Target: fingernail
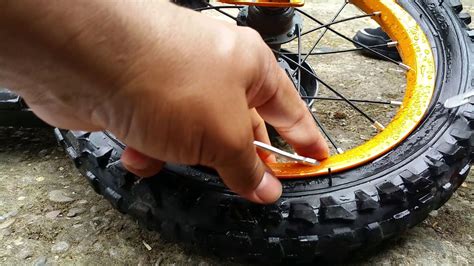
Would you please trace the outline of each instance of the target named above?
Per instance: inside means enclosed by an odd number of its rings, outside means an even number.
[[[265,158],[264,162],[267,163],[276,163],[277,161],[277,160],[275,155],[272,154],[270,155],[266,158]]]
[[[267,172],[265,172],[262,179],[260,183],[257,187],[254,192],[257,197],[258,198],[259,198],[262,203],[273,203],[279,199],[282,193],[282,187],[280,181],[275,177],[271,174]]]
[[[134,152],[125,152],[124,154],[123,152],[121,159],[122,163],[134,168],[135,169],[139,170],[143,170],[147,169],[150,165],[150,159],[149,159],[142,155]]]

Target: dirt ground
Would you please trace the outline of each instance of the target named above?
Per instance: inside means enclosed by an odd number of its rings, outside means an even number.
[[[162,241],[159,234],[141,229],[132,219],[115,211],[108,202],[94,192],[56,143],[51,129],[22,129],[0,128],[0,243],[0,264],[18,265],[91,264],[190,265],[216,265],[229,263],[217,259],[198,256],[192,252],[182,250],[179,246]],[[358,264],[441,264],[474,265],[474,170],[465,183],[442,208],[431,213],[428,219],[402,236],[383,247],[373,255],[353,263]],[[403,72],[389,63],[371,60],[356,54],[346,54],[344,58],[331,56],[309,61],[321,76],[342,90],[347,96],[368,99],[400,100],[403,94]],[[375,133],[369,126],[364,126],[351,111],[337,104],[330,111],[322,104],[314,106],[342,147],[348,148],[368,138]],[[337,6],[334,1],[311,1],[310,9],[316,10],[327,22]],[[366,106],[365,108],[381,122],[387,123],[397,108],[390,106]],[[330,46],[351,47],[329,33],[321,43],[320,50]],[[348,35],[353,34],[357,29],[372,25],[369,20],[361,20],[339,29]],[[474,1],[463,1],[471,12]],[[356,11],[350,8],[343,16],[349,16]],[[333,64],[338,59],[345,69]],[[325,5],[313,6],[314,2],[325,2]],[[320,95],[330,95],[322,90]],[[311,44],[304,43],[305,49]]]

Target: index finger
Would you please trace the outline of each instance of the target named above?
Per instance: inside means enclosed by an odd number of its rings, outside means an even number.
[[[300,96],[284,70],[277,63],[272,52],[267,48],[269,54],[264,55],[264,65],[261,69],[263,77],[261,85],[256,88],[257,92],[252,93],[253,95],[252,99],[248,99],[252,106],[256,108],[258,112],[266,122],[272,125],[278,132],[295,150],[298,154],[320,160],[329,157],[329,148],[321,133],[317,127],[313,118],[305,103]]]

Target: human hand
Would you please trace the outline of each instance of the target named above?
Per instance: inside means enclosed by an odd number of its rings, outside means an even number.
[[[208,166],[216,169],[226,185],[233,191],[250,200],[259,203],[272,203],[281,195],[281,184],[266,168],[253,145],[254,139],[269,143],[263,119],[273,126],[279,133],[299,154],[321,160],[328,156],[328,147],[290,80],[276,62],[274,55],[255,31],[221,22],[167,3],[123,3],[119,5],[107,2],[92,1],[81,4],[96,11],[91,15],[69,10],[68,23],[61,34],[47,33],[39,26],[32,31],[46,48],[38,48],[25,44],[36,61],[49,62],[47,70],[37,72],[33,82],[14,83],[38,117],[57,127],[86,130],[108,130],[129,146],[122,155],[122,162],[129,170],[141,176],[154,175],[165,162]],[[62,16],[57,6],[49,9],[47,24]],[[15,64],[18,73],[33,67],[22,61]],[[274,160],[270,155],[261,154],[263,160]],[[12,36],[20,43],[24,36]],[[52,77],[51,68],[57,70]],[[15,58],[11,55],[1,55],[7,57]]]

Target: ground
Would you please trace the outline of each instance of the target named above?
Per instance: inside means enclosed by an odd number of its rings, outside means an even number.
[[[158,233],[143,230],[130,218],[115,211],[107,201],[96,195],[56,143],[50,129],[5,129],[0,129],[0,208],[0,264],[29,264],[38,265],[61,264],[102,264],[211,265],[225,263],[217,259],[198,256],[191,252],[182,250],[178,245],[162,242]],[[474,172],[471,172],[465,183],[442,208],[431,213],[426,221],[405,233],[400,239],[390,242],[371,256],[357,260],[356,264],[397,264],[474,264]],[[401,95],[402,76],[399,70],[388,63],[366,59],[358,55],[349,54],[343,63],[355,74],[347,75],[348,71],[333,66],[331,57],[311,63],[321,69],[319,73],[348,94],[358,92],[358,98],[371,97],[394,100]],[[353,117],[349,110],[338,108],[339,112],[322,110],[323,106],[317,108],[324,121],[329,122],[328,118],[336,118],[340,127]],[[374,133],[370,127],[355,128],[348,126],[339,132],[334,124],[327,125],[339,140],[344,140],[347,131],[360,132],[359,139],[364,140]],[[333,1],[324,1],[326,5],[320,6],[321,14],[326,15],[335,7]],[[393,107],[375,107],[374,115],[394,113]],[[366,21],[354,24],[349,28],[342,29],[348,33],[366,25]],[[328,35],[328,39],[322,43],[322,47],[339,41]],[[363,92],[351,90],[354,85],[365,86]],[[392,86],[389,94],[383,91],[388,86]],[[355,144],[341,141],[344,147]],[[464,1],[471,7],[474,1]],[[389,118],[380,117],[381,122]]]

